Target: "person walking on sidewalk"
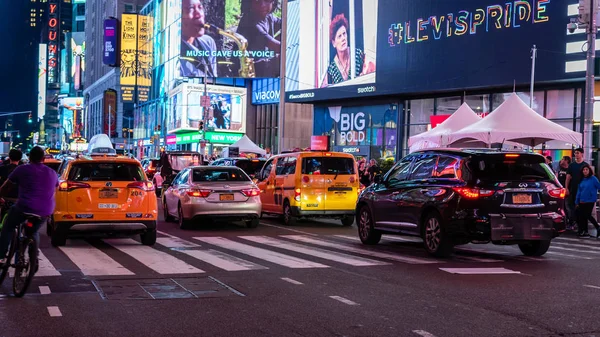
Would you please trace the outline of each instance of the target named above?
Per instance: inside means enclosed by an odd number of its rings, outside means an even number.
[[[565,183],[566,193],[568,197],[567,202],[567,208],[571,210],[570,214],[571,226],[575,226],[575,222],[578,218],[578,209],[574,206],[576,206],[575,199],[577,195],[579,185],[582,179],[581,173],[584,166],[590,165],[583,160],[583,148],[578,148],[574,150],[574,160],[569,166],[567,170],[567,175]]]
[[[592,215],[592,212],[596,210],[596,205],[598,190],[600,190],[600,181],[593,175],[591,167],[587,164],[582,167],[581,176],[583,177],[579,186],[575,201],[578,215],[578,231],[580,237],[589,237],[588,228],[588,220],[591,221],[596,229],[596,238],[600,237],[600,226],[596,220]]]

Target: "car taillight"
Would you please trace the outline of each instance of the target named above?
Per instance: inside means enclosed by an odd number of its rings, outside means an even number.
[[[467,199],[477,199],[480,197],[488,197],[493,195],[495,191],[491,190],[485,190],[477,188],[472,188],[458,187],[453,190],[463,197]]]
[[[86,188],[90,188],[92,186],[88,185],[90,184],[71,181],[61,181],[59,184],[59,191],[68,191],[66,192],[72,191],[76,189]]]
[[[564,199],[566,196],[566,190],[565,188],[562,188],[558,189],[550,190],[549,193],[550,196],[556,198]]]
[[[145,191],[154,191],[155,189],[154,185],[152,182],[146,181],[141,181],[137,182],[134,182],[127,185],[127,188],[134,188],[141,189]]]
[[[155,172],[156,170],[157,169],[153,167],[149,167],[148,170],[150,172]]]
[[[301,189],[297,188],[294,192],[295,192],[295,197],[294,199],[298,202],[302,201],[301,200]]]
[[[355,181],[355,179],[353,175],[352,177],[350,177],[349,181],[352,185]]]
[[[249,189],[241,190],[241,192],[244,196],[249,197],[255,197],[260,195],[260,190],[257,188],[253,188]]]
[[[209,190],[204,190],[200,189],[202,190],[191,190],[187,191],[187,195],[191,197],[204,197],[204,198],[208,197],[211,193],[213,191]]]
[[[303,176],[302,181],[304,183],[308,183],[310,182],[310,178],[307,176]]]

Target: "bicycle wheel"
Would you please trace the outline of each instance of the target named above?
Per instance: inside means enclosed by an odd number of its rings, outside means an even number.
[[[37,244],[34,240],[24,239],[19,246],[18,260],[15,265],[15,274],[13,280],[13,292],[16,297],[22,297],[26,292],[33,278],[37,268]]]
[[[16,248],[17,243],[16,245],[18,239],[17,230],[15,230],[13,236],[13,238],[10,245],[9,250],[6,261],[7,264],[0,271],[0,285],[1,285],[8,274],[9,269],[10,267],[10,263],[12,263]]]

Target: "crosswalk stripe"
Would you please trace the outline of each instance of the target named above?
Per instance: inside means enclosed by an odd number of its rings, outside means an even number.
[[[405,237],[395,236],[387,235],[389,236],[383,236],[382,240],[401,242],[421,243],[423,243],[423,240],[419,238],[415,237],[409,238]]]
[[[504,268],[438,268],[441,270],[450,273],[454,274],[469,275],[480,275],[501,274],[521,274],[520,272]]]
[[[588,245],[580,244],[569,243],[559,242],[553,242],[552,245],[556,247],[555,245],[563,245],[571,247],[577,247],[589,249],[594,250],[600,250],[600,246],[596,247]]]
[[[504,262],[504,260],[492,259],[476,257],[472,256],[456,255],[455,254],[454,258],[459,260],[472,261],[476,262],[487,263]]]
[[[573,258],[578,259],[582,259],[589,260],[594,259],[590,257],[580,256],[569,254],[556,252],[552,251],[549,251],[545,253],[547,254],[554,255],[565,257]],[[557,248],[555,247],[550,247],[553,248]]]
[[[354,266],[365,266],[384,265],[388,263],[365,258],[359,257],[337,252],[324,250],[293,243],[289,243],[284,241],[264,236],[240,236],[240,238],[254,242],[278,248],[292,251],[337,262]]]
[[[412,264],[428,264],[443,263],[442,261],[438,261],[427,259],[422,259],[414,257],[408,257],[399,255],[365,249],[323,240],[318,240],[307,236],[299,235],[282,235],[281,237],[307,243],[346,251],[374,257]]]
[[[326,265],[306,260],[264,249],[240,243],[220,237],[194,237],[193,239],[230,250],[239,252],[251,256],[276,264],[291,268],[328,268],[328,266]]]
[[[598,242],[593,238],[582,239],[576,238],[558,237],[554,239],[553,238],[553,242],[560,241],[566,241],[573,242],[584,243],[588,242],[591,243]]]
[[[38,250],[39,265],[39,269],[35,276],[60,276],[61,274],[52,264],[48,259],[42,252],[41,250]]]
[[[134,273],[127,269],[100,250],[82,241],[79,246],[64,246],[59,248],[81,271],[85,275],[93,276],[114,275],[134,275]]]
[[[105,239],[104,241],[120,251],[132,257],[151,269],[160,274],[186,274],[203,273],[204,271],[186,263],[167,253],[158,250],[151,247],[145,246],[132,239]]]
[[[192,257],[227,271],[236,271],[253,270],[268,269],[268,268],[234,256],[225,253],[210,249],[204,249],[199,245],[189,241],[177,238],[178,239],[168,238],[157,238],[157,243],[168,248],[173,249]]]

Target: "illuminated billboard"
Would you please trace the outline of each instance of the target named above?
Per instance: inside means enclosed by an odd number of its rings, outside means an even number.
[[[113,136],[116,131],[117,109],[117,95],[116,91],[110,90],[105,90],[103,97],[103,133],[108,135]]]
[[[68,97],[60,99],[60,107],[62,108],[61,115],[61,124],[65,131],[66,137],[71,138],[80,136],[83,129],[82,113],[84,105],[84,97]]]
[[[153,18],[149,16],[144,16],[140,15],[138,18],[138,41],[137,78],[138,102],[144,102],[148,100],[148,96],[152,81],[153,49],[153,43],[152,39],[153,35]]]
[[[138,31],[138,18],[137,14],[122,14],[121,37],[120,45],[121,55],[120,82],[123,102],[133,102],[134,98],[136,81],[136,63],[137,53]]]
[[[281,12],[278,1],[233,0],[219,1],[197,0],[182,0],[180,65],[181,77],[222,77],[265,78],[279,77],[280,68],[281,38]]]
[[[118,66],[119,62],[118,41],[118,29],[119,21],[114,18],[104,20],[103,51],[103,63],[110,66]]]
[[[48,3],[49,7],[48,20],[48,50],[47,55],[48,59],[47,70],[47,83],[52,87],[57,87],[59,84],[59,55],[60,51],[59,49],[60,37],[59,28],[60,30],[59,9],[59,0],[49,0]]]
[[[207,85],[206,94],[209,98],[209,105],[205,110],[201,105],[201,100],[204,93],[204,85],[182,84],[170,93],[171,110],[168,114],[167,119],[167,128],[170,133],[185,130],[198,130],[200,121],[204,121],[206,129],[213,129],[217,131],[228,132],[236,132],[245,133],[246,129],[246,98],[247,92],[246,88],[240,87],[235,87],[211,85]]]
[[[46,92],[47,70],[47,44],[39,44],[38,63],[38,87],[37,110],[37,116],[39,120],[43,119],[46,111]]]
[[[70,66],[71,64],[70,74],[72,81],[75,90],[82,90],[82,82],[85,69],[85,54],[86,50],[85,37],[85,33],[81,32],[71,33],[71,46],[70,55],[71,59]]]

